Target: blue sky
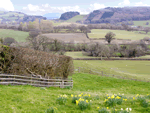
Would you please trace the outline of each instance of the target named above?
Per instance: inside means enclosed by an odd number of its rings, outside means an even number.
[[[96,10],[107,7],[118,7],[135,6],[149,6],[150,8],[150,0],[114,0],[0,0],[0,10],[14,11],[18,11],[31,15],[43,15],[47,13],[63,13],[69,11],[77,11],[81,13],[79,14],[87,14],[93,11],[94,10]]]

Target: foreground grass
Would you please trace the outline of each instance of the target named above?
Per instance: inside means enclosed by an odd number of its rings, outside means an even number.
[[[97,107],[103,108],[102,107],[106,108],[107,106],[104,105],[104,102],[106,94],[111,95],[120,93],[125,95],[127,97],[128,101],[122,103],[122,105],[116,105],[115,108],[120,110],[122,108],[124,109],[128,107],[128,108],[132,108],[132,112],[130,113],[148,113],[150,112],[150,108],[144,108],[139,105],[139,103],[134,104],[136,105],[131,105],[128,98],[131,97],[135,97],[137,93],[143,96],[144,96],[148,94],[150,90],[150,83],[135,81],[128,80],[124,80],[108,77],[103,77],[95,75],[86,74],[80,73],[79,73],[72,76],[74,84],[73,89],[68,89],[52,88],[43,88],[28,86],[6,86],[0,85],[0,98],[0,108],[0,112],[3,113],[44,113],[47,108],[52,107],[57,107],[57,109],[58,113],[98,113]],[[91,95],[90,100],[92,100],[92,104],[91,109],[86,109],[85,111],[81,111],[78,106],[72,103],[71,102],[71,94],[76,95],[80,94],[81,93],[86,93]],[[56,99],[57,99],[59,95],[62,95],[65,94],[68,96],[68,100],[66,104],[67,105],[60,105],[56,103]],[[100,96],[100,98],[96,100],[96,95]],[[109,109],[113,109],[110,106]],[[148,98],[147,101],[149,101]]]
[[[100,72],[102,71],[107,75],[111,75],[109,76],[115,75],[120,77],[124,77],[138,79],[143,80],[145,79],[146,81],[150,81],[150,74],[149,76],[150,70],[149,71],[150,67],[150,61],[129,61],[121,60],[115,61],[93,60],[74,60],[74,65],[75,69],[78,69],[78,67],[83,67],[85,68],[85,72],[89,72],[89,68],[90,69],[94,71]],[[82,72],[82,69],[81,70]]]
[[[0,38],[4,37],[2,38],[10,37],[14,38],[17,42],[26,42],[25,38],[26,39],[29,35],[29,32],[20,31],[16,31],[8,29],[0,29]]]
[[[143,39],[145,37],[149,37],[150,36],[150,32],[146,34],[140,34],[136,31],[130,32],[132,31],[118,30],[104,29],[92,29],[90,34],[89,32],[88,35],[90,38],[105,38],[105,34],[106,36],[107,32],[111,32],[110,31],[116,34],[117,35],[113,38],[120,39],[125,39],[138,40]]]

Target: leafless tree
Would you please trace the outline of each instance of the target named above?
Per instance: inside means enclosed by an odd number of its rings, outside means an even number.
[[[105,36],[106,41],[110,44],[110,43],[112,40],[112,38],[116,35],[112,32],[108,32]]]

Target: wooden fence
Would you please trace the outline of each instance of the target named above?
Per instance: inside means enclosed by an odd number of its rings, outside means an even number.
[[[10,85],[8,84],[15,85],[30,85],[38,87],[52,87],[52,86],[56,87],[65,88],[67,86],[71,86],[69,87],[73,88],[73,82],[72,78],[70,79],[64,79],[60,78],[56,79],[51,79],[47,78],[49,79],[43,78],[37,78],[30,76],[32,77],[24,76],[16,75],[0,74],[0,84],[3,85]]]

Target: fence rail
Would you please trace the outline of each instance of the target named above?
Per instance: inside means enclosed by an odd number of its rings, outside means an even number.
[[[18,75],[12,75],[4,74],[0,74],[0,84],[5,85],[11,84],[12,85],[29,85],[41,87],[52,87],[52,86],[56,87],[65,88],[67,86],[71,86],[69,87],[73,88],[73,82],[72,78],[70,79],[67,78],[67,79],[60,78],[56,79],[51,79],[47,78],[49,79],[43,78],[36,78],[31,76],[31,77],[24,76]]]

